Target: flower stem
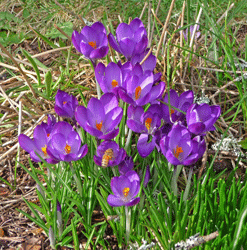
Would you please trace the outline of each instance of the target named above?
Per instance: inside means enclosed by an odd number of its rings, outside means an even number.
[[[70,169],[72,173],[77,185],[78,191],[81,197],[83,196],[82,187],[81,181],[79,180],[75,172],[75,171],[74,167],[73,167],[71,162],[69,162]]]
[[[178,166],[174,166],[173,176],[172,177],[171,184],[171,188],[175,196],[177,196],[178,189],[177,185],[177,181],[180,173],[183,167],[183,165],[176,165]]]
[[[126,222],[126,232],[127,246],[129,245],[130,228],[131,212],[131,210],[128,211],[128,207],[126,206],[125,206]]]
[[[129,128],[127,140],[126,143],[125,148],[126,152],[129,146],[132,134],[132,130],[130,129]]]
[[[193,167],[190,167],[188,178],[184,194],[183,199],[185,201],[187,201],[188,197],[191,184],[191,179],[193,171]]]

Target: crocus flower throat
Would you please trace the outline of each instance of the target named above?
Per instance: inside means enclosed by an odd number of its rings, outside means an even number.
[[[99,123],[98,124],[96,120],[96,127],[100,132],[102,128],[102,125],[103,121],[102,121]]]
[[[125,187],[122,191],[125,198],[127,198],[128,194],[129,194],[130,188],[129,187]]]
[[[113,88],[118,86],[118,81],[114,80],[112,80],[111,84]]]
[[[141,93],[141,88],[139,85],[135,90],[135,98],[137,101],[140,97]]]
[[[47,145],[45,145],[45,146],[41,148],[42,152],[43,152],[45,157],[47,156]]]
[[[145,125],[148,131],[149,131],[151,126],[152,118],[148,117],[145,121]]]
[[[97,48],[96,43],[96,41],[92,41],[90,42],[87,43],[93,48],[96,49]]]
[[[67,143],[65,147],[65,151],[68,155],[69,154],[71,150],[71,145],[70,147]]]
[[[178,147],[178,146],[177,144],[176,149],[174,149],[174,155],[178,160],[179,158],[179,154],[183,152],[183,151],[182,147]]]

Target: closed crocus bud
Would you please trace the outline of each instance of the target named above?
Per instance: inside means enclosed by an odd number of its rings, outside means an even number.
[[[220,106],[217,105],[211,106],[205,103],[201,104],[195,104],[191,105],[187,111],[186,115],[187,125],[190,132],[196,135],[204,135],[206,132],[215,130],[214,124],[219,117],[221,112]]]
[[[129,171],[124,175],[119,176],[121,177],[113,177],[111,181],[111,187],[113,194],[110,194],[107,199],[108,204],[114,207],[123,206],[133,206],[139,203],[140,199],[140,197],[136,197],[139,192],[140,188],[140,179],[138,175],[135,171],[131,170],[133,171]]]
[[[57,225],[59,233],[59,235],[60,237],[63,231],[62,215],[61,205],[60,204],[58,200],[57,203]]]
[[[55,249],[55,238],[53,230],[51,226],[50,225],[49,231],[49,235],[50,245],[52,249]]]

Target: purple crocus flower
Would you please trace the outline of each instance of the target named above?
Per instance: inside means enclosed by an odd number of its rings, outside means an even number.
[[[118,166],[119,166],[119,173],[122,175],[126,174],[126,173],[134,168],[134,164],[133,159],[131,156],[127,156]]]
[[[98,63],[98,64],[95,69],[95,74],[97,81],[99,84],[103,93],[113,92],[114,94],[118,95],[118,89],[123,86],[122,85],[123,81],[122,76],[122,72],[119,66],[116,64],[112,62],[110,62],[107,66],[107,67],[102,63]]]
[[[211,131],[215,130],[214,124],[219,117],[221,112],[220,106],[217,105],[211,106],[205,103],[201,104],[194,104],[190,106],[188,110],[186,115],[187,125],[190,132],[196,135],[204,135],[206,131]]]
[[[197,25],[195,36],[195,39],[200,38],[198,37],[202,34],[198,31],[199,29],[199,25]],[[184,38],[187,42],[188,41],[188,27],[185,31],[183,31]],[[192,25],[189,27],[190,29],[190,40],[191,38],[196,25]]]
[[[156,64],[157,58],[151,53],[141,66],[144,72],[148,70],[153,72],[156,66]],[[145,51],[140,54],[136,54],[136,55],[132,57],[131,62],[132,65],[136,65],[137,63],[141,63],[145,56],[148,54],[149,50],[150,49],[146,49]],[[159,82],[161,78],[162,74],[161,72],[154,74],[154,83]]]
[[[116,31],[116,40],[114,37],[111,33],[108,36],[109,43],[112,47],[113,49],[122,54],[129,60],[135,55],[137,54],[141,54],[146,48],[148,44],[147,32],[142,22],[139,18],[134,18],[129,25],[125,23],[120,23],[117,28]]]
[[[202,156],[202,152],[205,151],[206,146],[204,141],[200,137],[195,139],[191,139],[191,134],[185,126],[179,121],[178,124],[174,124],[171,130],[168,135],[163,137],[160,142],[160,147],[163,154],[171,164],[176,165],[192,165]]]
[[[60,121],[54,127],[51,133],[49,143],[48,141],[47,149],[47,153],[53,158],[54,158],[59,161],[64,161],[68,162],[72,161],[76,161],[82,158],[87,154],[88,150],[88,148],[86,144],[82,146],[81,145],[81,139],[79,135],[68,122]]]
[[[152,104],[146,112],[144,112],[143,108],[139,106],[135,107],[133,106],[129,106],[127,116],[128,114],[127,126],[133,131],[137,133],[141,133],[141,134],[138,140],[137,147],[138,151],[142,158],[143,157],[147,157],[153,150],[156,144],[156,140],[155,133],[157,129],[161,126],[161,116],[162,112],[160,106],[157,104]]]
[[[119,176],[121,177],[113,177],[111,181],[111,187],[113,194],[110,194],[107,199],[108,204],[114,207],[123,206],[133,206],[139,203],[140,199],[140,197],[136,197],[139,192],[140,188],[140,179],[138,175],[134,170],[128,172],[124,175]]]
[[[72,42],[76,49],[87,58],[95,62],[96,60],[97,59],[105,57],[107,54],[109,49],[108,44],[107,36],[106,34],[106,30],[104,26],[101,22],[96,22],[90,27],[91,26],[86,26],[82,29],[81,33],[76,32],[75,30],[72,34]]]
[[[57,114],[62,117],[69,118],[70,118],[73,120],[74,120],[74,116],[75,110],[78,105],[78,101],[73,95],[69,95],[69,94],[61,90],[58,90],[56,95],[55,98],[55,104],[54,109]]]
[[[113,93],[107,93],[101,96],[100,100],[95,98],[91,98],[88,104],[88,107],[86,108],[82,106],[78,106],[76,110],[75,115],[77,121],[84,130],[90,134],[100,139],[109,140],[113,139],[117,135],[119,131],[119,129],[115,127],[121,122],[123,112],[122,108],[118,107],[118,101],[116,97]]]
[[[153,85],[154,83],[154,77],[152,72],[151,71],[147,71],[143,72],[142,68],[139,68],[139,74],[134,75],[130,77],[126,77],[126,88],[124,89],[120,89],[119,91],[119,95],[120,97],[123,101],[135,106],[142,106],[153,102],[157,99],[161,97],[164,91],[165,87],[165,83],[161,82],[157,85]]]
[[[187,112],[188,109],[191,105],[193,103],[194,97],[193,91],[189,90],[190,91],[183,92],[179,97],[175,90],[171,89],[170,92],[170,105],[174,106],[174,107],[179,109],[185,112]],[[168,123],[172,124],[178,121],[184,121],[185,119],[185,115],[182,113],[176,110],[171,107],[171,108],[169,113],[169,106],[164,104],[161,104],[161,105],[163,112],[163,119]],[[162,102],[169,103],[168,96],[168,94],[166,94]]]
[[[22,148],[29,153],[32,160],[36,162],[41,162],[41,159],[35,154],[37,153],[38,155],[49,163],[54,164],[58,163],[60,161],[57,159],[55,159],[49,155],[48,156],[47,147],[48,143],[51,137],[50,138],[51,129],[52,131],[54,125],[51,120],[51,123],[47,124],[43,122],[42,123],[42,124],[37,126],[34,130],[33,136],[33,140],[31,139],[27,136],[23,134],[20,134],[18,138],[19,143]]]
[[[96,164],[103,167],[114,166],[118,165],[119,163],[123,161],[126,155],[126,151],[123,148],[119,149],[119,145],[115,142],[113,141],[104,141],[98,146],[97,151],[97,155],[94,156],[94,160]]]

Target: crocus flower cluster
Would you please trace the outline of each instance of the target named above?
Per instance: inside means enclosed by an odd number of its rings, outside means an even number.
[[[126,124],[129,129],[138,134],[137,149],[141,157],[146,158],[155,148],[164,155],[169,162],[175,165],[192,165],[202,157],[206,149],[205,136],[207,132],[215,130],[214,124],[220,115],[220,107],[194,103],[194,95],[192,91],[186,91],[179,96],[175,90],[169,90],[162,99],[165,89],[165,83],[161,81],[161,73],[154,73],[157,59],[152,53],[143,61],[149,51],[147,33],[145,28],[140,19],[136,18],[128,24],[122,23],[117,27],[115,38],[111,33],[107,35],[104,25],[98,21],[91,26],[85,26],[80,33],[74,31],[72,35],[72,42],[76,49],[94,64],[96,79],[103,93],[100,99],[90,98],[87,107],[78,105],[78,99],[58,89],[55,99],[55,110],[58,115],[65,118],[70,118],[77,128],[76,122],[88,133],[96,138],[97,146],[93,161],[104,168],[118,166],[120,175],[112,178],[111,183],[112,193],[108,197],[107,201],[112,206],[134,206],[141,200],[137,196],[140,190],[141,180],[137,172],[133,170],[134,166],[133,159],[113,140],[119,133],[119,126],[124,113],[119,104],[119,100],[126,103],[127,109],[127,119]],[[47,124],[43,123],[35,128],[33,139],[23,135],[19,135],[19,143],[30,155],[34,161],[41,161],[38,155],[49,163],[53,164],[62,161],[77,161],[86,155],[88,150],[87,145],[81,145],[81,139],[79,135],[70,124],[64,121],[57,122],[51,115]],[[126,58],[126,62],[110,63],[106,65],[96,60],[106,56],[109,50],[108,43],[115,50]],[[143,185],[145,188],[150,178],[150,170],[147,165]],[[193,33],[193,26],[189,32]]]

